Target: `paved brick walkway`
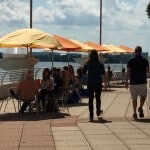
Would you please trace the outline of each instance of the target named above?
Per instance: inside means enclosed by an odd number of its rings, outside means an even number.
[[[88,98],[83,98],[80,104],[73,105],[69,107],[69,113],[62,108],[60,113],[40,113],[38,118],[36,117],[36,113],[28,113],[21,116],[15,113],[11,100],[9,103],[4,113],[2,109],[0,112],[0,150],[114,150],[150,150],[150,111],[146,102],[144,106],[144,111],[145,115],[144,119],[140,119],[136,121],[132,120],[132,107],[130,98],[129,91],[123,88],[117,88],[102,93],[102,107],[104,111],[102,118],[98,120],[95,114],[94,123],[89,122],[88,117]]]

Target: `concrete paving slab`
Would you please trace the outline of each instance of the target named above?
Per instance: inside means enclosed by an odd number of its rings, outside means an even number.
[[[93,148],[95,150],[128,150],[130,149],[126,146],[122,144],[118,145],[101,145],[97,146],[99,145],[94,145]]]
[[[38,129],[35,129],[31,128],[33,129],[24,129],[23,132],[23,136],[32,135],[33,136],[37,135],[35,136],[39,136],[46,135],[44,136],[48,135],[52,135],[52,133],[50,129],[40,129],[42,128]]]
[[[84,141],[85,140],[86,141],[84,136],[83,135],[81,131],[55,131],[54,133],[53,131],[54,139],[54,140],[59,141],[59,140],[64,141],[72,141],[83,140]]]
[[[93,138],[88,137],[89,144],[90,143],[93,147],[93,145],[100,147],[102,145],[119,145],[124,144],[118,139],[110,138],[106,139],[108,140],[100,138],[97,139],[96,137],[98,136],[91,136],[95,138]]]
[[[35,113],[28,113],[19,117],[19,114],[14,113],[14,109],[12,103],[9,103],[9,108],[8,106],[6,112],[1,111],[0,114],[0,150],[66,150],[102,150],[141,150],[148,150],[150,146],[150,111],[147,106],[147,103],[145,103],[144,108],[145,118],[134,121],[132,119],[132,105],[129,91],[123,88],[114,88],[110,91],[102,92],[102,107],[104,111],[102,118],[98,120],[96,117],[95,100],[94,101],[94,122],[89,122],[88,102],[88,98],[84,98],[79,104],[69,105],[69,113],[60,108],[61,113],[50,113],[40,112],[38,119]]]
[[[57,145],[57,150],[91,150],[93,149],[89,146],[72,146],[74,147],[70,146],[66,147],[64,146],[58,147]]]
[[[19,145],[19,141],[0,141],[0,146],[5,147],[5,146],[10,147],[18,147]]]
[[[21,141],[20,146],[23,147],[27,146],[28,148],[28,146],[31,147],[54,147],[55,143],[54,145],[54,141],[49,141],[51,140],[45,141],[46,140],[40,141],[42,140],[39,141],[29,140],[27,141]]]
[[[137,138],[130,140],[132,139],[125,139],[124,142],[128,145],[134,144],[133,145],[135,144],[140,145],[150,145],[150,139],[148,138],[135,139]]]
[[[53,132],[58,131],[79,131],[80,129],[78,127],[74,126],[72,127],[52,127],[52,130]]]
[[[80,123],[78,124],[80,128],[83,132],[85,134],[112,134],[111,130],[110,130],[105,126],[103,124],[93,123]]]
[[[3,146],[5,147],[1,146],[0,145],[0,150],[18,150],[18,147],[10,146]]]
[[[143,145],[135,144],[133,145],[128,145],[131,150],[149,150],[150,146],[149,144],[147,145],[145,145],[141,144]]]
[[[55,147],[43,147],[45,146],[39,147],[34,147],[36,146],[32,147],[27,147],[29,146],[25,147],[20,147],[19,150],[56,150]]]
[[[133,134],[132,132],[132,134],[128,133],[118,134],[116,133],[117,136],[122,140],[130,139],[128,140],[137,139],[144,139],[149,138],[148,135],[141,133],[137,133]]]
[[[37,136],[33,135],[29,135],[27,136],[22,136],[21,140],[24,141],[30,140],[35,141],[53,141],[54,140],[52,135],[48,136],[50,135],[47,136],[43,135]]]
[[[78,146],[89,146],[89,143],[84,139],[82,140],[75,140],[63,141],[65,140],[57,141],[56,139],[55,144],[57,150],[57,147],[69,147],[73,146],[71,147]]]

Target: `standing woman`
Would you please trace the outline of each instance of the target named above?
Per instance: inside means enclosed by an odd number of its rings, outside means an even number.
[[[99,61],[98,54],[96,50],[92,50],[89,56],[89,57],[88,61],[84,64],[84,68],[83,70],[85,75],[87,72],[88,77],[87,86],[89,97],[89,118],[91,122],[93,121],[94,113],[94,105],[93,107],[94,94],[95,92],[96,102],[96,113],[98,118],[103,111],[101,109],[101,98],[102,84],[102,80],[106,81],[105,80],[105,71],[103,63]],[[106,84],[105,85],[106,87]]]

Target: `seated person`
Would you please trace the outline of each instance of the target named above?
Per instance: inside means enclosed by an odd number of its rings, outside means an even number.
[[[68,67],[66,66],[64,66],[60,73],[60,76],[62,80],[62,85],[64,88],[69,87],[70,80],[70,76],[68,71]]]
[[[25,80],[23,80],[18,84],[17,89],[17,93],[20,100],[24,101],[24,102],[21,107],[21,113],[25,113],[24,112],[28,106],[29,106],[30,102],[35,100],[35,94],[38,92],[39,88],[36,82],[33,78],[33,72],[31,70],[27,70],[29,71],[27,72]]]
[[[126,72],[125,68],[122,68],[122,83],[124,83],[125,82]]]
[[[112,72],[110,66],[108,66],[107,74],[107,78],[108,86],[111,84],[109,83],[112,78],[113,73]]]
[[[125,74],[126,70],[125,72],[125,68],[122,68],[122,74]]]
[[[109,79],[110,78],[112,77],[112,72],[110,66],[108,66],[108,70],[107,71]]]
[[[74,73],[74,69],[72,65],[68,65],[68,69],[69,81],[69,85],[74,85],[74,80],[75,74]]]
[[[74,86],[72,88],[73,93],[73,97],[71,98],[73,98],[73,102],[76,102],[81,101],[80,93],[81,87],[81,85],[77,76],[75,76],[74,81]]]
[[[58,94],[59,90],[63,85],[63,83],[62,79],[60,75],[60,69],[53,69],[53,76],[55,85],[54,89],[54,93],[57,94]]]
[[[79,82],[82,82],[83,78],[83,69],[81,67],[77,69],[77,77],[79,80]]]
[[[48,97],[52,96],[52,93],[54,89],[54,80],[50,73],[49,69],[47,68],[46,67],[43,71],[43,76],[42,77],[41,84],[40,89],[41,87],[39,94],[39,101],[42,101],[43,109],[44,110],[45,110],[46,96],[50,96]]]

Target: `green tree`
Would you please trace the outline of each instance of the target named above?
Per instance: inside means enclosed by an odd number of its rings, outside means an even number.
[[[147,6],[146,10],[148,18],[150,18],[150,1],[149,4]]]

